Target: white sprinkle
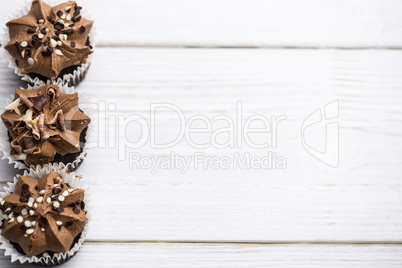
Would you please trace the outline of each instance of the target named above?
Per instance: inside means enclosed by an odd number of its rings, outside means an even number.
[[[30,210],[29,213],[32,217],[34,214],[34,210]]]
[[[51,39],[51,44],[53,47],[57,47],[57,41],[56,41],[53,39]]]
[[[59,208],[60,207],[60,203],[57,201],[55,201],[53,205],[55,208]]]
[[[64,24],[65,28],[67,28],[71,25],[68,23],[66,23]]]
[[[27,237],[29,236],[26,234],[24,234],[25,239]]]
[[[30,221],[25,221],[25,223],[24,223],[27,228],[30,228],[32,226]]]
[[[35,202],[35,199],[32,197],[31,196],[28,200],[29,203],[31,203]]]
[[[12,218],[14,218],[14,217],[13,213],[10,213],[9,216],[10,220]]]
[[[38,36],[39,39],[41,39],[45,36],[41,33],[39,33]]]
[[[21,47],[27,47],[28,43],[27,41],[23,41],[22,43],[21,41]]]
[[[71,8],[71,6],[68,6],[65,8],[66,12],[69,12]]]
[[[62,18],[64,20],[66,18],[66,14],[64,14],[61,16],[61,20]],[[65,21],[63,21],[63,22],[64,22]]]
[[[46,201],[48,201],[46,202],[50,204],[51,202],[51,198],[49,196]]]
[[[62,42],[59,40],[58,42],[57,40],[57,45],[60,46],[62,46]]]
[[[47,27],[45,30],[48,34],[50,31]]]
[[[28,229],[26,232],[26,234],[30,235],[33,234],[34,230],[35,229]]]
[[[60,225],[61,227],[62,223],[61,221],[57,221],[56,223],[59,227]]]
[[[68,189],[69,194],[70,193],[74,191],[74,189]],[[63,195],[64,195],[64,194],[63,193]]]
[[[44,195],[45,194],[45,190],[41,190],[39,193],[40,195]]]
[[[59,196],[58,199],[61,203],[62,202],[65,200],[65,197],[63,196]]]
[[[65,197],[67,197],[69,193],[69,190],[73,190],[71,189],[67,190],[66,190],[61,194]]]
[[[5,211],[6,213],[12,210],[10,209],[12,208],[7,208]]]
[[[36,201],[39,203],[42,203],[44,198],[42,196],[38,198],[37,199]]]
[[[17,218],[17,222],[20,223],[24,222],[23,221],[23,217],[22,216],[18,216]]]
[[[41,228],[41,231],[44,232],[45,232],[45,228]]]
[[[49,257],[49,254],[46,252],[45,252],[41,255],[45,258]]]
[[[33,203],[32,202],[28,202],[28,206],[31,207],[33,206]]]
[[[30,66],[34,65],[35,63],[34,59],[32,58],[28,58],[28,62]]]
[[[34,203],[34,208],[38,208],[38,204],[36,203]]]
[[[14,218],[12,218],[9,220],[9,224],[10,223],[14,222]]]
[[[36,221],[32,221],[31,224],[33,226],[35,226],[36,225]]]
[[[66,18],[67,21],[70,21],[71,19],[71,14],[68,14]]]
[[[62,20],[58,20],[59,23],[64,24],[64,20],[60,19]]]
[[[62,56],[63,56],[63,53],[58,49],[56,49],[55,52],[57,55]]]
[[[38,20],[39,25],[40,24],[43,24],[44,23],[44,19],[42,19]]]
[[[36,32],[39,32],[40,27],[37,27],[36,30]]]
[[[47,46],[42,46],[43,51],[46,52],[47,52],[48,48]]]
[[[25,50],[21,52],[21,55],[23,59],[25,56]]]
[[[27,209],[24,208],[21,212],[22,215],[25,216],[29,213],[28,212]]]
[[[59,186],[59,184],[54,184],[54,188],[55,187]]]
[[[4,205],[5,201],[6,200],[2,200],[0,203],[2,205]]]
[[[9,220],[9,217],[6,215],[4,215],[4,219],[7,220]]]

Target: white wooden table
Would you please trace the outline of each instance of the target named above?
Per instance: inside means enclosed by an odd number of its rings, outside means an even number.
[[[402,267],[402,201],[401,197],[402,145],[402,1],[394,0],[142,0],[101,1],[88,0],[83,3],[97,18],[99,41],[93,63],[85,80],[79,86],[79,91],[95,102],[115,106],[116,111],[110,111],[101,106],[97,124],[101,130],[104,122],[110,123],[109,142],[91,150],[86,160],[76,173],[83,176],[90,188],[95,209],[89,238],[82,250],[65,267],[189,267]],[[130,168],[130,161],[118,161],[119,149],[112,145],[118,133],[125,132],[132,142],[141,137],[139,124],[113,124],[113,118],[135,114],[150,121],[150,104],[169,103],[179,108],[188,120],[193,115],[203,115],[210,119],[220,114],[236,119],[236,104],[241,101],[244,119],[254,115],[286,115],[286,119],[278,126],[278,148],[254,149],[249,147],[196,149],[184,141],[169,149],[155,149],[148,143],[140,148],[127,151],[156,159],[169,156],[170,152],[189,157],[197,153],[221,157],[248,153],[261,157],[271,150],[286,158],[286,170],[230,169],[196,169],[192,167],[183,173],[176,169],[160,170],[154,173],[150,170]],[[316,110],[335,101],[339,103],[339,165],[335,168],[320,162],[302,147],[301,128],[304,120]],[[171,141],[178,133],[178,115],[170,110],[157,113],[156,136],[158,141]],[[23,85],[9,68],[0,64],[0,104],[2,108],[13,90]],[[3,159],[0,163],[0,180],[3,185],[18,172]],[[323,126],[306,131],[305,139],[322,146],[321,138],[325,133]],[[8,13],[18,8],[22,0],[1,3],[0,22],[4,24]],[[20,267],[0,256],[0,268]],[[193,138],[201,143],[207,140],[203,133]],[[261,142],[266,138],[257,135],[253,139]],[[103,142],[105,135],[100,133],[99,142]],[[214,128],[223,127],[214,122]]]

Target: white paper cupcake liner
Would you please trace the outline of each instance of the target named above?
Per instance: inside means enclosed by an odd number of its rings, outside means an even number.
[[[3,47],[10,42],[9,32],[8,27],[4,26],[3,33],[0,33],[0,43],[2,44],[4,57],[4,61],[7,62],[9,68],[13,69],[16,74],[21,77],[22,80],[26,81],[31,84],[36,84],[43,80],[37,77],[33,78],[27,74],[23,74],[20,70],[16,63],[14,58]],[[76,85],[83,79],[86,72],[89,67],[93,57],[93,54],[90,54],[87,59],[86,63],[80,66],[70,74],[66,74],[61,78],[57,78],[52,80],[42,81],[48,83],[50,82],[67,84],[71,86]],[[7,18],[7,22],[21,17],[27,15],[31,7],[32,0],[25,0],[23,6],[22,4],[20,9]],[[90,43],[93,48],[93,52],[97,42],[97,30],[95,25],[93,25],[91,32],[89,36]],[[44,2],[51,6],[55,6],[59,4],[67,2],[67,0],[44,0]],[[91,13],[84,8],[81,12],[83,17],[89,20],[95,21]],[[79,6],[79,1],[76,1]]]
[[[89,192],[84,184],[84,180],[81,179],[73,173],[69,173],[64,165],[52,164],[54,165],[48,165],[42,168],[32,169],[24,171],[24,176],[28,176],[39,179],[54,171],[59,173],[63,178],[64,182],[69,183],[72,188],[85,190],[85,194],[84,201],[86,205],[85,211],[87,212],[86,216],[88,220],[79,240],[68,252],[59,254],[52,257],[48,256],[47,258],[41,257],[40,258],[35,256],[30,258],[18,252],[8,240],[1,236],[0,237],[0,249],[5,250],[3,255],[11,257],[11,262],[19,261],[21,264],[26,262],[44,265],[45,266],[54,266],[63,263],[75,255],[79,250],[87,237],[89,224],[91,220],[92,214],[91,200]],[[0,192],[0,197],[4,198],[15,191],[15,187],[20,175],[17,175],[12,182],[8,182],[8,186],[4,186],[4,191]],[[2,215],[0,219],[4,219]]]
[[[78,168],[79,164],[84,161],[89,150],[93,145],[95,141],[95,120],[97,114],[95,110],[90,108],[88,104],[87,107],[81,107],[83,103],[87,104],[91,102],[84,94],[80,94],[79,99],[79,105],[84,114],[90,117],[91,121],[88,126],[85,138],[86,142],[83,148],[81,148],[81,152],[78,156],[72,163],[68,163],[67,167],[70,172]],[[10,153],[11,149],[11,146],[9,141],[8,130],[2,121],[0,124],[0,150],[3,154],[2,159],[7,160],[9,164],[13,164],[15,168],[20,169],[24,169],[35,168],[35,166],[28,167],[25,163],[14,159]],[[58,85],[61,93],[72,94],[76,92],[74,88],[61,83],[52,83]],[[39,81],[36,85],[32,86],[29,85],[27,89],[31,90],[39,88],[45,85],[44,81]],[[14,98],[14,95],[12,95],[7,103],[11,103]],[[0,111],[1,115],[5,111],[3,107]]]

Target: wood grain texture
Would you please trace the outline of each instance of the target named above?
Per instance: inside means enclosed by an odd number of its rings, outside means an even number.
[[[86,0],[81,3],[94,14],[99,31],[99,46],[174,46],[233,47],[346,47],[350,48],[369,47],[402,47],[402,25],[400,21],[400,15],[402,11],[402,1],[394,0],[307,0],[302,1],[292,0],[207,0],[202,1],[192,0],[150,0],[134,1],[126,0],[113,4],[105,0]],[[4,24],[8,14],[20,6],[26,0],[15,0],[3,5],[0,11],[0,23]]]
[[[119,245],[84,245],[78,255],[62,266],[67,268],[72,267],[86,267],[96,264],[97,267],[116,267],[123,268],[127,267],[150,268],[158,267],[193,268],[209,267],[222,268],[246,268],[250,267],[257,268],[262,267],[289,268],[293,267],[312,268],[330,267],[357,268],[363,267],[372,268],[380,267],[387,268],[399,268],[402,261],[402,246],[340,246],[278,245],[263,246],[253,245],[207,245],[165,244],[155,245],[151,244]],[[29,265],[11,264],[9,259],[0,256],[0,266],[4,268],[25,267],[33,267]]]
[[[278,130],[278,147],[272,150],[287,158],[287,170],[216,170],[190,169],[183,175],[176,169],[161,170],[153,174],[150,170],[130,169],[129,161],[118,161],[118,149],[108,144],[107,148],[94,148],[77,173],[83,175],[91,190],[95,208],[89,239],[93,241],[253,241],[257,242],[328,241],[367,242],[402,241],[400,179],[402,155],[401,86],[402,78],[398,73],[402,66],[402,52],[381,50],[350,51],[328,50],[176,49],[101,48],[97,50],[94,61],[85,80],[79,86],[79,91],[95,101],[104,101],[117,107],[117,111],[106,114],[110,124],[110,116],[137,114],[149,120],[151,103],[171,103],[180,108],[187,118],[198,113],[210,117],[223,114],[235,118],[237,101],[242,101],[244,117],[256,114],[269,116],[285,114],[287,119]],[[326,166],[308,154],[302,147],[300,133],[303,120],[317,109],[335,100],[340,100],[340,164],[338,168]],[[256,150],[247,146],[231,149],[194,149],[184,141],[174,147],[167,149],[154,149],[147,144],[140,148],[126,151],[154,157],[168,156],[171,151],[186,157],[200,151],[208,156],[221,156],[249,152],[257,156],[265,155],[268,150]],[[177,115],[169,110],[157,114],[157,140],[162,141],[174,138],[178,129]],[[1,65],[1,102],[18,85],[11,71]],[[133,123],[110,128],[112,133],[125,132],[132,141],[141,136],[139,125]],[[9,180],[16,171],[2,163],[1,173],[3,182]],[[320,141],[322,132],[312,132],[309,137]],[[198,141],[206,141],[206,136],[196,135]],[[107,118],[100,113],[100,124]],[[257,136],[254,140],[261,141],[266,137]],[[100,133],[99,140],[106,136]],[[110,134],[113,141],[116,134]]]

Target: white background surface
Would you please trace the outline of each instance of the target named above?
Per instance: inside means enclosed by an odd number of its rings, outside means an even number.
[[[91,189],[95,211],[88,241],[81,252],[64,267],[84,267],[95,264],[102,267],[402,267],[402,204],[401,199],[402,137],[401,102],[402,72],[402,2],[397,0],[253,1],[172,0],[118,1],[112,6],[109,1],[88,1],[82,3],[95,14],[99,35],[99,44],[90,70],[78,89],[93,101],[116,105],[117,111],[99,115],[101,124],[110,116],[138,114],[149,120],[151,103],[170,103],[179,107],[187,118],[199,114],[207,116],[227,115],[235,119],[237,102],[242,101],[244,118],[254,115],[286,115],[288,119],[278,129],[278,146],[274,151],[287,158],[287,170],[207,170],[190,168],[184,175],[176,170],[161,170],[153,174],[148,170],[130,169],[129,161],[118,161],[118,149],[111,145],[91,150],[77,174],[82,175]],[[325,165],[306,152],[301,143],[301,125],[311,113],[334,101],[339,101],[339,165],[336,169]],[[162,157],[173,151],[186,157],[201,151],[209,156],[230,156],[237,152],[263,156],[267,150],[255,150],[245,146],[233,149],[195,149],[183,142],[169,150],[154,149],[148,144],[135,151],[145,156]],[[171,140],[178,132],[177,114],[168,111],[158,114],[157,139]],[[2,107],[13,90],[23,85],[3,63],[0,67],[0,103]],[[3,160],[0,164],[0,182],[10,181],[17,171]],[[23,1],[7,1],[0,10],[1,25],[5,23],[7,14],[16,9]],[[127,127],[127,136],[133,141],[141,135],[138,125],[132,124]],[[306,134],[309,140],[322,145],[320,128]],[[0,267],[17,267],[4,257],[0,257]],[[113,133],[126,131],[123,125],[110,128]],[[205,135],[196,138],[205,142]],[[263,141],[262,135],[255,140]]]

